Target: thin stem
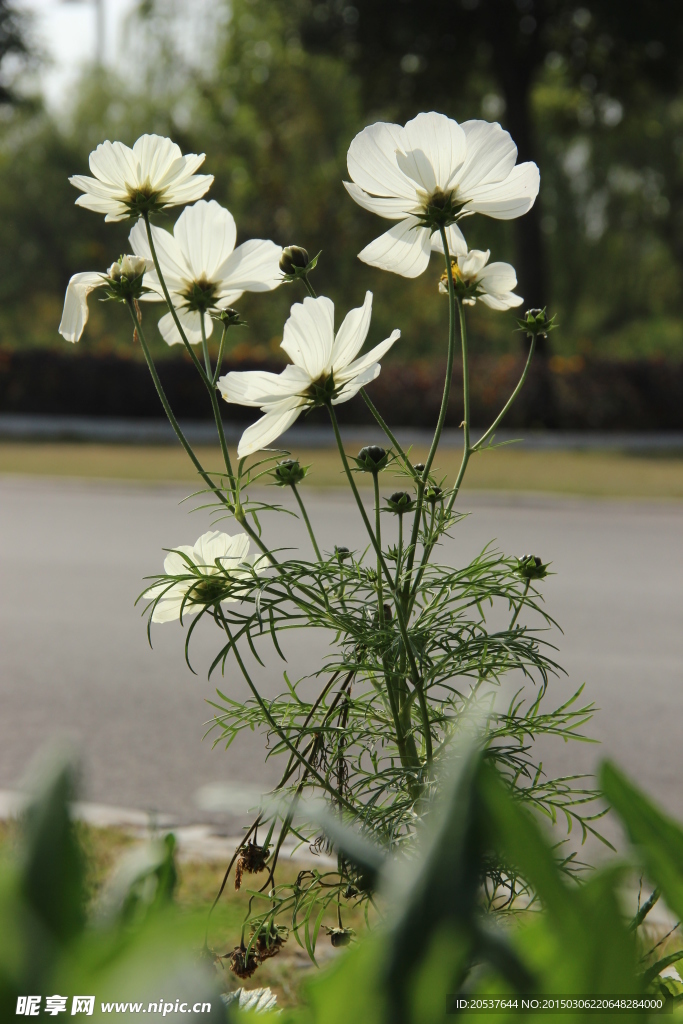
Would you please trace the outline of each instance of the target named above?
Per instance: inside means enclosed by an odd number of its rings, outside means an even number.
[[[204,358],[207,378],[211,381],[213,381],[213,371],[211,365],[205,321],[205,313],[202,311],[199,312],[202,347]]]
[[[460,468],[447,506],[447,513],[451,512],[462,483],[472,451],[470,444],[470,424],[469,420],[470,410],[470,402],[468,358],[468,347],[466,323],[463,303],[458,301],[463,367],[463,407],[464,411],[463,426],[463,455]]]
[[[398,533],[397,556],[396,565],[395,590],[398,594],[403,548],[403,513],[399,512],[398,515]]]
[[[132,300],[128,300],[127,305],[140,341],[141,347],[162,405],[171,424],[180,442],[197,470],[209,487],[220,499],[223,503],[232,508],[228,499],[217,486],[202,466],[185,436],[177,421],[166,396],[149,350],[140,320],[135,311]]]
[[[362,388],[360,392],[366,404],[379,425],[403,461],[411,476],[415,478],[417,475],[413,467],[398,441],[367,394],[365,388]]]
[[[143,214],[150,249],[156,272],[169,310],[183,342],[195,366],[207,387],[211,388],[211,382],[195,353],[180,322],[177,312],[171,299],[158,259],[148,214],[145,210]]]
[[[508,632],[512,630],[524,604],[530,588],[530,579],[527,578],[523,595],[518,605],[508,628]]]
[[[212,384],[215,386],[218,380],[223,359],[225,346],[227,337],[227,325],[224,323],[222,327],[222,335],[221,337],[215,371],[212,380]]]
[[[380,501],[378,477],[378,472],[373,472],[373,483],[375,502],[375,531],[377,539],[379,552],[381,552],[381,533],[380,510]],[[377,562],[378,611],[378,619],[381,630],[384,626],[384,606],[383,591],[382,566],[378,555]]]
[[[494,433],[518,395],[526,380],[533,356],[536,342],[536,336],[532,336],[527,359],[524,369],[519,381],[507,402],[493,423],[485,433],[472,447],[472,452],[480,450]]]
[[[236,499],[237,493],[235,480],[226,439],[215,386],[212,383],[209,387],[209,394],[224,461],[228,475],[232,496]],[[205,326],[205,313],[201,312],[200,318],[202,341],[208,377],[213,380]]]
[[[299,492],[295,484],[292,482],[291,487],[296,499],[306,526],[313,547],[318,561],[323,561],[322,556],[315,537],[314,532]]]
[[[310,282],[307,274],[301,275],[301,280],[303,281],[306,288],[310,297],[317,298],[317,295]]]
[[[251,678],[242,659],[236,644],[233,639],[228,622],[221,613],[222,623],[230,641],[231,648],[244,678],[271,727],[284,744],[304,767],[328,793],[341,802],[347,810],[356,816],[356,809],[345,798],[341,797],[333,787],[306,761],[304,757],[278,726]]]
[[[407,563],[407,568],[403,596],[406,603],[410,592],[412,572],[416,553],[423,504],[424,492],[446,418],[450,395],[455,349],[455,315],[456,299],[450,253],[445,228],[441,226],[440,231],[444,252],[448,285],[449,309],[449,327],[446,372],[441,406],[435,432],[425,466],[418,483],[415,512]],[[469,394],[467,394],[467,410],[469,410]],[[467,434],[467,442],[469,445],[469,434]],[[463,370],[466,379],[465,364]]]

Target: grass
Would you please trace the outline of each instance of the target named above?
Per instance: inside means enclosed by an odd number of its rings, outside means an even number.
[[[515,446],[506,446],[497,450],[479,454],[470,460],[465,487],[469,490],[527,491],[620,498],[683,499],[683,458],[629,455],[609,452],[527,451]],[[145,483],[180,482],[193,484],[198,479],[181,447],[80,444],[46,444],[0,443],[0,474],[8,474],[124,480]],[[295,452],[303,464],[312,464],[306,487],[330,488],[344,485],[337,452],[318,449]],[[459,464],[459,452],[454,449],[442,449],[437,456],[435,474],[453,480]],[[206,468],[219,471],[221,466],[218,448],[197,448],[197,454]],[[414,448],[411,456],[418,462],[427,453],[420,448]],[[360,473],[357,478],[360,485],[370,485],[369,476]],[[384,479],[388,487],[393,486],[395,479],[390,473]]]

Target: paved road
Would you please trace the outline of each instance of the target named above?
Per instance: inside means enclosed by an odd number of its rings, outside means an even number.
[[[210,525],[207,514],[179,503],[185,493],[177,488],[6,478],[0,480],[0,789],[16,786],[34,753],[53,735],[71,735],[84,755],[85,797],[91,801],[169,812],[186,821],[200,818],[192,799],[198,786],[221,778],[271,780],[278,767],[263,767],[263,742],[250,734],[225,753],[202,738],[214,687],[205,674],[216,640],[208,623],[195,644],[197,676],[183,664],[183,630],[174,624],[155,627],[153,651],[147,644],[144,624],[133,604],[146,575],[160,570],[163,548],[191,542]],[[548,607],[566,631],[557,639],[569,680],[555,684],[558,702],[585,680],[587,696],[602,708],[590,729],[602,746],[553,744],[545,764],[560,774],[589,767],[605,752],[616,757],[647,788],[683,818],[683,790],[680,785],[683,708],[683,505],[469,495],[462,505],[474,513],[457,527],[449,558],[464,559],[494,537],[510,553],[532,550],[551,560],[557,574],[545,583]],[[317,495],[308,502],[323,546],[361,544],[362,535],[356,512],[344,495]],[[303,643],[300,635],[294,650],[298,664],[312,667],[325,648],[324,640]],[[306,542],[298,523],[288,516],[280,544]],[[276,666],[261,677],[266,693],[279,692],[282,668]],[[229,692],[244,692],[233,676],[224,683]]]

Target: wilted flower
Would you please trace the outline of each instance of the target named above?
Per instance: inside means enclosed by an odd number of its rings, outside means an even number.
[[[513,293],[517,283],[515,269],[509,264],[501,262],[488,264],[490,251],[471,250],[464,255],[460,255],[451,262],[451,266],[456,293],[461,294],[463,303],[473,305],[479,300],[494,310],[504,310],[521,305],[524,299]],[[448,293],[448,279],[445,271],[440,280],[439,290]]]
[[[248,558],[250,541],[245,533],[231,535],[217,531],[209,531],[201,536],[193,546],[181,545],[167,554],[164,563],[164,574],[168,577],[184,577],[175,583],[162,579],[155,583],[145,592],[144,598],[156,599],[151,621],[160,623],[179,619],[182,614],[198,611],[214,598],[224,604],[238,601],[244,592],[244,585],[252,576],[253,571],[262,571],[266,564],[265,557],[259,556],[250,565]],[[234,583],[231,595],[225,595],[230,583]]]
[[[250,240],[235,248],[236,234],[235,222],[230,212],[215,201],[201,201],[182,211],[172,233],[152,226],[152,234],[161,270],[179,319],[189,341],[194,344],[202,341],[200,317],[210,309],[223,309],[230,306],[246,291],[260,292],[273,290],[283,281],[278,269],[282,249],[271,241]],[[135,253],[148,259],[152,258],[145,225],[139,221],[130,232],[130,243]],[[172,316],[169,311],[160,320],[159,329],[168,345],[183,343]],[[151,292],[142,297],[149,301],[164,301],[164,296],[156,271],[148,273],[146,283]],[[213,330],[212,318],[204,319],[207,337]]]
[[[106,287],[110,297],[124,299],[130,297],[137,298],[142,296],[143,276],[151,264],[135,255],[123,255],[120,260],[112,265],[106,273],[84,272],[72,276],[67,287],[62,317],[58,331],[68,341],[74,343],[80,340],[89,316],[88,299],[91,292],[98,288]]]
[[[293,361],[279,374],[263,371],[232,371],[219,379],[218,387],[226,401],[241,405],[260,408],[264,415],[245,431],[238,446],[238,457],[243,457],[264,448],[290,427],[305,408],[330,402],[335,405],[349,400],[365,385],[376,378],[380,372],[379,360],[400,336],[400,331],[394,330],[390,337],[356,360],[369,330],[372,307],[372,293],[368,291],[363,306],[349,311],[335,337],[334,328],[334,303],[327,297],[307,298],[291,307],[290,315],[285,325],[282,347]]]
[[[353,929],[343,928],[344,927],[329,928],[325,930],[330,939],[332,947],[340,947],[350,944],[352,937],[355,933]]]
[[[246,979],[252,976],[258,968],[259,962],[252,947],[247,955],[246,947],[241,945],[234,948],[231,954],[227,957],[230,962],[230,970],[238,977],[242,979]]]
[[[235,865],[235,889],[240,890],[242,878],[245,872],[250,874],[259,873],[265,870],[267,861],[270,851],[269,847],[261,846],[251,841],[241,847]]]
[[[190,154],[183,156],[179,146],[167,138],[154,135],[143,135],[137,140],[132,149],[120,142],[105,141],[90,154],[89,165],[94,177],[75,175],[68,180],[85,194],[76,199],[76,204],[95,212],[105,214],[105,221],[120,221],[143,213],[193,202],[201,198],[213,183],[213,176],[194,174],[205,159],[205,155]]]
[[[509,134],[496,123],[474,120],[460,124],[438,112],[420,114],[404,126],[380,122],[366,128],[354,138],[348,152],[347,164],[352,181],[344,183],[350,195],[359,205],[385,218],[400,222],[364,248],[358,257],[366,263],[412,278],[424,273],[432,250],[444,251],[438,228],[444,226],[451,255],[466,254],[467,246],[456,221],[465,215],[478,212],[497,219],[512,219],[527,213],[539,191],[539,172],[534,162],[516,165],[517,149]]]

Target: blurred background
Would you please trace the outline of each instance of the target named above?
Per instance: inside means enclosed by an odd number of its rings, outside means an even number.
[[[144,131],[171,135],[185,151],[207,152],[206,169],[217,176],[211,194],[235,213],[240,240],[259,236],[323,251],[315,286],[345,308],[359,304],[366,286],[375,292],[374,334],[378,340],[398,325],[404,335],[387,362],[386,387],[396,396],[394,422],[430,426],[434,419],[445,355],[446,299],[437,294],[438,264],[412,283],[360,264],[355,254],[382,230],[381,222],[349,201],[342,187],[348,143],[358,130],[377,119],[403,122],[421,110],[438,109],[458,119],[497,119],[513,134],[521,160],[534,159],[541,168],[541,195],[530,215],[508,224],[476,217],[467,222],[467,242],[515,265],[526,306],[548,306],[560,323],[508,425],[611,430],[673,430],[683,427],[683,88],[680,57],[683,28],[675,6],[663,0],[592,0],[584,5],[566,0],[365,0],[357,5],[337,0],[0,0],[0,412],[156,417],[159,411],[122,309],[95,302],[83,343],[72,349],[56,334],[69,275],[84,269],[103,269],[126,248],[127,228],[75,207],[68,175],[86,171],[88,153],[105,137],[131,143]],[[474,419],[482,425],[514,380],[524,345],[511,316],[476,307],[471,316],[475,371]],[[249,324],[232,355],[233,363],[277,363],[283,323],[295,295],[289,286],[265,298],[247,297],[239,304]],[[200,382],[188,381],[184,355],[165,347],[155,329],[152,334],[181,417],[208,416]],[[348,420],[363,420],[366,410],[361,401],[342,407]],[[461,417],[457,395],[449,418],[456,427]]]

